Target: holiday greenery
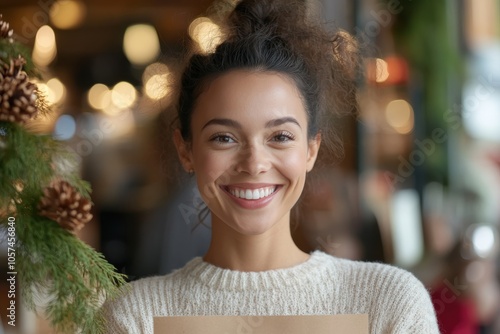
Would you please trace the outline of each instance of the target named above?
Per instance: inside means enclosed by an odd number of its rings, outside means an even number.
[[[25,63],[25,59],[20,56],[17,58],[11,59],[9,64],[0,61],[0,94],[1,98],[0,111],[0,121],[6,121],[15,122],[23,124],[27,122],[34,117],[37,111],[37,96],[35,93],[36,85],[30,82],[26,73],[21,69]]]
[[[55,180],[49,187],[44,188],[44,194],[38,206],[40,215],[44,216],[53,220],[60,224],[64,228],[72,232],[80,230],[87,222],[91,220],[92,216],[90,212],[91,206],[91,202],[86,198],[81,196],[81,194],[66,181],[62,180]]]
[[[1,229],[11,238],[6,239],[10,254],[15,253],[15,263],[9,263],[8,271],[17,273],[17,282],[24,305],[34,310],[42,308],[55,330],[65,333],[103,333],[105,324],[99,309],[105,298],[115,296],[124,282],[124,276],[117,273],[102,255],[76,237],[74,233],[85,225],[92,217],[89,184],[80,179],[72,166],[75,159],[63,145],[50,136],[31,133],[26,127],[35,117],[50,111],[42,95],[30,78],[37,76],[30,58],[28,50],[14,40],[12,30],[0,17],[0,225]]]

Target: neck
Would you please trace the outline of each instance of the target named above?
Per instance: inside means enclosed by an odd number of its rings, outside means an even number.
[[[222,268],[249,272],[264,271],[292,267],[304,262],[309,258],[309,254],[303,252],[296,246],[291,236],[288,216],[283,223],[278,223],[269,230],[259,235],[244,235],[227,226],[227,225],[212,214],[212,237],[209,249],[204,257],[204,261]]]

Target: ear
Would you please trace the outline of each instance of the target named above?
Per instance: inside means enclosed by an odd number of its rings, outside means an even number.
[[[318,155],[319,150],[321,142],[321,133],[317,132],[319,133],[313,138],[308,141],[307,163],[306,164],[307,172],[310,172],[313,168]]]
[[[191,170],[193,170],[193,164],[191,151],[190,146],[190,144],[185,141],[182,137],[180,130],[181,129],[176,129],[173,134],[173,138],[180,161],[184,169],[189,172]]]

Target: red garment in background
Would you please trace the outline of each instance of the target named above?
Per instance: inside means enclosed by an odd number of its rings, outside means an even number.
[[[441,334],[479,334],[479,323],[476,315],[474,302],[462,296],[464,292],[455,288],[450,284],[443,284],[431,292],[432,302],[435,308]]]

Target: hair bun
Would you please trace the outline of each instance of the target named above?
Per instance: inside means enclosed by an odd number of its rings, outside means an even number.
[[[272,33],[279,36],[287,35],[288,31],[293,31],[293,26],[300,22],[304,22],[305,5],[305,1],[295,0],[241,0],[235,7],[229,18],[229,35],[235,38],[242,38],[257,33]]]

